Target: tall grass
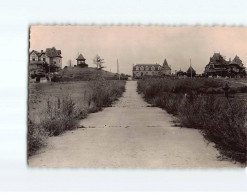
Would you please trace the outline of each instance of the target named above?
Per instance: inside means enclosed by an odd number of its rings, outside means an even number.
[[[219,90],[220,83],[216,82],[213,80],[208,81],[199,79],[195,80],[188,79],[188,80],[153,79],[152,79],[138,81],[138,91],[144,94],[144,98],[153,105],[163,108],[170,114],[176,115],[182,125],[187,127],[200,129],[207,140],[214,142],[216,147],[220,152],[224,156],[242,163],[246,163],[247,151],[247,136],[246,119],[247,109],[246,102],[241,100],[232,98],[228,101],[223,95],[212,94],[208,89],[210,88],[216,91]]]
[[[112,102],[113,102],[119,98],[125,90],[125,81],[120,81],[114,80],[116,81],[91,81],[89,85],[92,90],[91,96],[91,100],[94,104],[94,108],[91,108],[90,111],[92,112],[100,110],[104,107],[108,107],[111,106]]]
[[[68,130],[71,130],[77,127],[79,120],[87,117],[88,113],[98,111],[102,109],[102,107],[111,106],[112,103],[120,97],[125,90],[125,81],[88,81],[89,87],[84,93],[84,99],[81,101],[83,105],[77,105],[71,97],[70,95],[63,95],[62,97],[58,97],[54,99],[47,98],[45,112],[40,123],[35,123],[29,119],[27,139],[28,156],[32,155],[38,150],[42,147],[46,145],[46,141],[48,136],[57,136],[63,133]]]

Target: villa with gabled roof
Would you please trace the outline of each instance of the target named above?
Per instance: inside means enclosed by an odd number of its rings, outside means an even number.
[[[214,54],[210,59],[209,63],[206,65],[205,70],[204,72],[206,77],[211,76],[219,76],[226,77],[224,76],[233,77],[240,77],[246,75],[244,65],[238,56],[236,55],[232,62],[230,58],[229,61],[225,60],[225,58],[219,53],[214,53]]]
[[[38,75],[36,74],[44,75],[47,71],[47,69],[52,72],[57,71],[62,68],[62,61],[61,50],[58,50],[54,47],[50,48],[47,48],[46,51],[41,50],[41,52],[35,51],[37,50],[32,50],[29,54],[29,66],[30,74],[33,75]]]

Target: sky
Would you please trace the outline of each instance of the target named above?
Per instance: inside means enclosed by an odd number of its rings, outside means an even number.
[[[70,58],[76,66],[76,59],[80,53],[86,58],[86,62],[91,68],[96,66],[93,62],[93,58],[98,54],[105,62],[106,70],[113,72],[117,72],[117,58],[119,62],[120,73],[132,74],[132,68],[133,64],[142,64],[140,63],[150,64],[157,63],[162,65],[165,58],[171,67],[173,72],[180,69],[186,71],[190,65],[190,58],[192,66],[198,74],[203,73],[205,67],[208,63],[211,56],[216,52],[221,54],[227,58],[233,59],[237,54],[246,66],[247,64],[247,28],[241,27],[217,27],[187,26],[179,27],[157,26],[30,26],[30,51],[35,50],[39,51],[48,48],[54,47],[62,52],[63,67],[67,65]]]

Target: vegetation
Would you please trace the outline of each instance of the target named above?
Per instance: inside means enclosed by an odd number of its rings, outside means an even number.
[[[98,111],[102,109],[102,107],[111,106],[112,103],[120,97],[125,90],[125,81],[91,81],[87,82],[67,83],[48,83],[30,84],[29,91],[29,118],[27,140],[28,146],[28,156],[33,154],[42,147],[46,145],[47,136],[57,136],[68,130],[71,130],[77,127],[79,120],[87,117],[88,113]]]
[[[246,100],[237,97],[239,92],[246,92],[246,87],[237,86],[230,89],[230,96],[229,100],[224,96],[222,88],[224,83],[220,80],[194,79],[176,79],[178,80],[156,78],[154,79],[138,80],[138,91],[144,94],[145,99],[154,106],[157,106],[164,109],[169,113],[177,116],[180,124],[187,127],[200,129],[206,139],[215,143],[215,147],[219,150],[222,156],[220,157],[226,157],[242,163],[246,163],[247,149],[247,128],[245,124],[246,120]],[[234,93],[236,98],[232,98]]]
[[[90,102],[93,102],[93,106],[91,107],[90,108],[90,112],[94,112],[102,109],[102,107],[107,107],[111,106],[112,102],[113,102],[119,98],[125,90],[125,82],[123,81],[118,81],[114,80],[116,81],[93,81],[89,83],[90,87],[92,90],[92,92],[90,96]]]
[[[118,80],[118,74],[95,68],[90,67],[86,68],[74,67],[67,67],[67,68],[60,70],[57,75],[55,75],[52,79],[53,82],[64,82],[83,81],[98,80],[100,74],[103,79],[106,80]],[[122,74],[121,75],[121,80],[126,80],[128,79],[128,75]]]

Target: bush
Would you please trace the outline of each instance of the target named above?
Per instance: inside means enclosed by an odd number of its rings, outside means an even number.
[[[27,152],[28,156],[30,156],[32,155],[38,150],[42,147],[46,145],[46,142],[47,134],[44,128],[40,125],[33,124],[31,121],[29,121],[27,137]]]
[[[246,162],[247,146],[247,132],[245,126],[246,106],[244,103],[237,100],[231,100],[230,105],[226,98],[217,98],[214,96],[206,96],[204,97],[192,97],[192,101],[187,98],[184,100],[179,109],[179,118],[182,124],[187,127],[196,128],[201,129],[206,138],[216,144],[216,146],[222,154],[230,158],[238,161],[244,163]]]
[[[152,79],[138,81],[138,91],[143,94],[145,99],[153,105],[164,109],[169,113],[177,116],[183,126],[200,129],[207,140],[214,142],[222,155],[242,163],[246,163],[247,151],[247,129],[245,126],[247,110],[246,102],[236,99],[227,100],[224,96],[214,95],[223,91],[212,87],[219,87],[219,83],[212,83],[215,81],[203,81],[199,80],[195,83],[187,80]],[[231,93],[236,93],[236,89],[232,88]]]
[[[62,101],[59,97],[56,101],[51,102],[48,98],[47,103],[47,107],[46,111],[45,118],[41,123],[44,128],[48,133],[49,136],[55,136],[59,135],[65,131],[68,130],[75,128],[79,119],[79,115],[80,111],[76,108],[75,104],[71,98],[70,96],[66,96],[62,98]]]
[[[112,102],[118,99],[122,94],[125,90],[125,81],[105,81],[101,80],[103,81],[91,81],[89,85],[92,91],[92,93],[91,95],[92,101],[96,107],[95,107],[90,111],[92,112],[98,109],[99,110],[101,110],[102,107],[111,106]]]
[[[66,95],[52,100],[48,98],[46,102],[46,107],[44,115],[44,119],[41,120],[40,124],[34,124],[30,122],[28,126],[28,155],[32,155],[36,151],[45,145],[45,141],[48,136],[57,136],[61,134],[67,130],[73,130],[77,125],[79,120],[85,118],[89,112],[95,112],[100,110],[106,106],[111,106],[112,102],[118,99],[122,94],[125,90],[125,81],[89,81],[89,89],[84,91],[84,102],[86,102],[86,105],[81,105],[80,108],[75,104],[70,95]]]

